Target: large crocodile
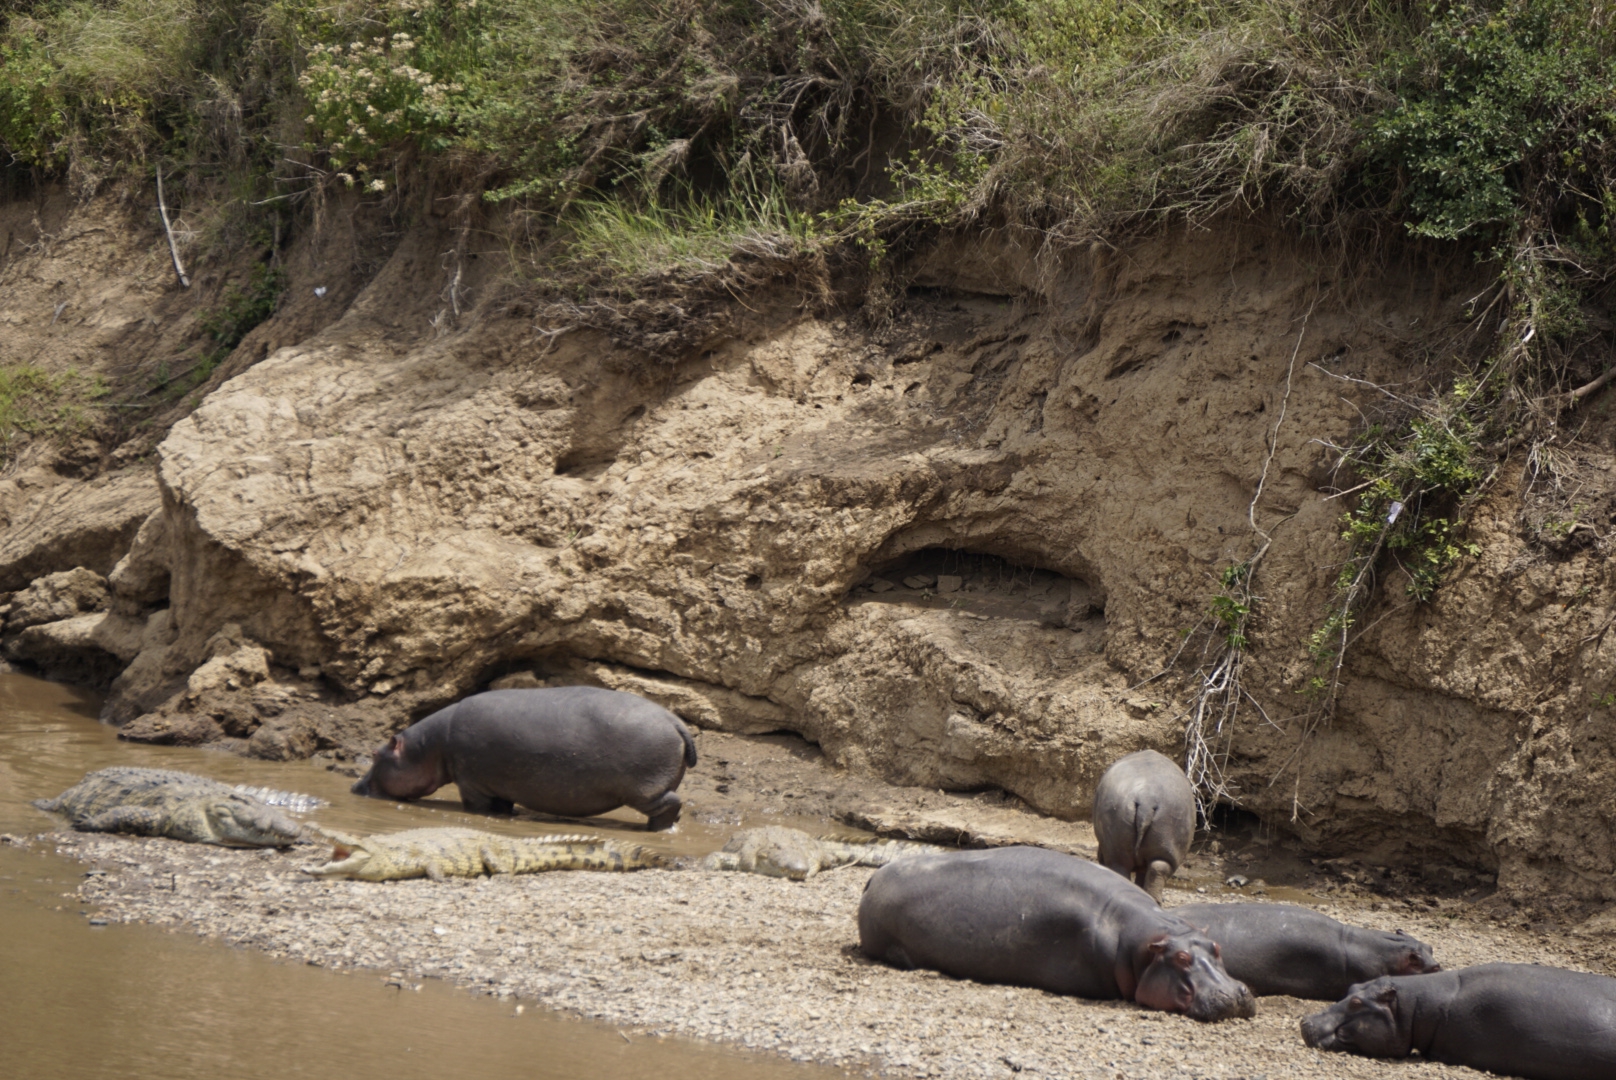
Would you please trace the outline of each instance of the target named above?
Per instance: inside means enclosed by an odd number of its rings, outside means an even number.
[[[672,867],[670,860],[647,848],[587,835],[508,837],[465,828],[444,827],[419,829],[360,838],[325,829],[319,831],[334,844],[330,860],[323,865],[302,867],[303,872],[319,877],[379,881],[426,877],[438,882],[446,878],[568,870],[617,871]]]
[[[245,847],[286,847],[299,840],[304,827],[282,812],[226,784],[204,777],[179,771],[132,767],[113,767],[90,772],[81,781],[54,799],[36,800],[33,805],[43,810],[64,814],[78,831],[125,832],[196,842]]]
[[[814,836],[799,830],[778,825],[745,830],[732,836],[722,850],[705,856],[699,865],[702,869],[741,871],[802,881],[819,872],[847,865],[878,867],[906,855],[946,850],[932,845],[898,840],[850,841]]]

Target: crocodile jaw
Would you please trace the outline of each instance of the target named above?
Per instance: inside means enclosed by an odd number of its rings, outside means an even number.
[[[278,811],[234,798],[226,798],[214,802],[205,809],[204,814],[217,844],[256,847],[283,847],[292,845],[302,834],[302,826]]]
[[[328,861],[322,865],[301,867],[302,872],[319,877],[349,877],[360,878],[371,859],[371,853],[359,847],[333,839],[333,849]]]

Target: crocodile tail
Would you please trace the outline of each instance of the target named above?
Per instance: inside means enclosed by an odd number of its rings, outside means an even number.
[[[662,852],[639,845],[633,845],[626,854],[629,864],[633,868],[658,869],[667,869],[674,868],[676,864],[669,856]]]
[[[621,871],[630,871],[644,869],[666,869],[673,865],[669,857],[660,852],[638,844],[626,845],[606,840],[598,849],[598,854],[604,857],[606,861],[605,869]]]

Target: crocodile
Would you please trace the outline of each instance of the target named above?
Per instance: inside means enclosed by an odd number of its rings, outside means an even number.
[[[645,847],[582,834],[547,836],[509,837],[466,828],[435,827],[360,838],[323,828],[319,832],[334,844],[330,860],[323,865],[301,867],[302,871],[317,877],[380,881],[427,877],[437,882],[447,878],[568,870],[618,871],[672,867],[669,859]]]
[[[288,847],[301,837],[303,826],[279,810],[222,782],[180,771],[132,767],[113,767],[94,771],[54,799],[37,800],[32,804],[42,810],[65,815],[78,831],[123,832],[194,842],[245,847]]]
[[[701,869],[742,871],[800,881],[823,871],[847,865],[880,867],[902,856],[946,850],[932,845],[898,840],[852,841],[813,836],[800,830],[778,825],[745,830],[732,836],[722,850],[705,856],[699,864]]]

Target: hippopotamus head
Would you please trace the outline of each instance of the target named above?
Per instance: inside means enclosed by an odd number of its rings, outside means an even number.
[[[1413,975],[1439,972],[1443,968],[1435,961],[1432,947],[1416,939],[1399,928],[1394,934],[1387,935],[1393,950],[1389,971],[1391,975]]]
[[[1391,976],[1352,986],[1347,997],[1321,1012],[1308,1016],[1301,1021],[1301,1033],[1307,1045],[1316,1049],[1343,1051],[1374,1057],[1406,1057],[1412,1050],[1411,1028],[1398,1017],[1398,989]]]
[[[407,800],[425,797],[449,781],[441,774],[440,754],[412,753],[405,736],[401,733],[395,735],[375,753],[372,768],[352,786],[351,792],[358,795]]]
[[[1247,986],[1229,976],[1223,965],[1220,947],[1202,932],[1190,927],[1187,932],[1159,933],[1148,941],[1135,959],[1136,985],[1132,996],[1134,1001],[1149,1008],[1184,1014],[1198,1021],[1213,1022],[1231,1018],[1249,1018],[1255,1016],[1255,998]]]

